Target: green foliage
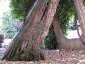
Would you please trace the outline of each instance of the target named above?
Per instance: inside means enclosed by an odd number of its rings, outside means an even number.
[[[69,22],[70,20],[75,14],[76,13],[75,8],[73,1],[74,0],[60,0],[57,10],[55,18],[56,17],[58,17],[59,23],[60,21],[61,30],[62,30],[65,35],[66,33],[66,32],[69,26]]]
[[[7,1],[5,0],[0,0],[0,3],[4,1]]]
[[[17,28],[13,26],[13,22],[18,20],[14,18],[12,14],[9,13],[11,12],[7,12],[3,13],[2,21],[3,20],[2,30],[4,33],[6,37],[7,38],[11,38],[16,34],[17,30]]]
[[[44,41],[44,46],[45,44],[46,49],[51,49],[49,50],[54,49],[58,48],[57,45],[56,37],[53,31],[50,30],[48,36],[46,37]]]
[[[30,9],[35,1],[36,0],[11,0],[10,3],[11,11],[14,15],[16,17],[22,19],[26,17]]]

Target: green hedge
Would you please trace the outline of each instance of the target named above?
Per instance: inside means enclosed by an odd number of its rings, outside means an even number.
[[[47,35],[44,41],[45,48],[51,50],[51,49],[55,49],[58,48],[57,41],[56,42],[56,37],[53,31],[50,30],[48,36]]]

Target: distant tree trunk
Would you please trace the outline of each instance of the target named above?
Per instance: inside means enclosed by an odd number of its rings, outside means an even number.
[[[81,40],[80,39],[80,38],[71,39],[67,39],[61,30],[60,25],[56,17],[53,21],[53,28],[57,39],[57,43],[59,47],[59,49],[85,49],[85,46],[83,45]]]
[[[74,3],[76,8],[76,11],[77,11],[77,16],[78,16],[78,19],[80,23],[80,26],[82,31],[82,39],[84,43],[85,43],[85,9],[84,9],[83,0],[74,0]],[[85,45],[85,44],[84,44]]]
[[[83,5],[83,1],[82,0],[74,0],[74,3],[76,8],[76,11],[77,11],[77,16],[78,16],[78,19],[80,23],[80,26],[82,31],[82,36],[80,36],[81,38],[75,38],[75,39],[67,39],[62,32],[60,27],[60,25],[57,19],[54,19],[54,21],[53,21],[53,28],[56,35],[58,44],[60,49],[85,49],[85,20],[84,19],[85,19],[85,11],[84,11],[84,5]],[[81,39],[81,38],[83,38]],[[82,41],[83,40],[83,41]]]
[[[43,53],[42,50],[44,47],[44,42],[43,44],[44,39],[47,35],[49,30],[49,28],[53,20],[54,15],[56,11],[56,8],[58,4],[59,0],[36,0],[36,1],[33,7],[30,11],[27,17],[26,17],[23,25],[19,32],[13,40],[12,43],[4,55],[2,59],[3,61],[3,59],[10,60],[40,60],[44,59]]]

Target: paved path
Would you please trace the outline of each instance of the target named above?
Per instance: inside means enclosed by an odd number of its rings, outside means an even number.
[[[8,47],[11,42],[11,39],[6,39],[5,39],[3,44],[2,42],[2,48],[0,48],[0,59],[1,59],[4,53]]]
[[[68,33],[67,37],[69,39],[75,38],[79,38],[79,37],[77,33],[77,30],[70,30],[66,32]],[[79,30],[80,36],[81,34],[81,30]]]

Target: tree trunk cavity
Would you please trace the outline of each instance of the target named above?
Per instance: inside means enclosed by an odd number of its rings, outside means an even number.
[[[85,49],[85,47],[82,43],[82,41],[78,38],[72,39],[68,39],[66,38],[61,30],[60,25],[56,17],[53,21],[53,27],[57,40],[57,44],[58,42],[59,49]]]
[[[24,23],[22,27],[18,33],[13,40],[11,45],[10,46],[7,50],[2,59],[2,60],[5,59],[10,61],[11,60],[43,60],[44,58],[42,49],[43,50],[44,48],[44,42],[43,44],[44,39],[47,35],[48,34],[49,28],[53,20],[54,14],[56,13],[56,9],[59,2],[59,0],[36,0],[36,1],[34,5],[25,19]]]

